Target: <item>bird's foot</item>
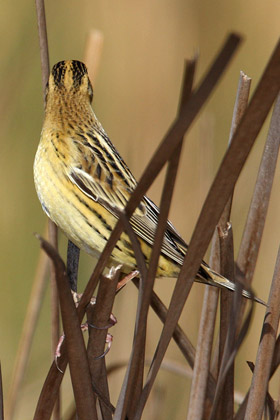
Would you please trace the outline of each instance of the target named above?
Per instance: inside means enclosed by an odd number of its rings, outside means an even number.
[[[116,324],[117,323],[117,319],[111,312],[110,319],[110,323],[107,325],[102,327],[98,327],[88,322],[81,324],[81,328],[82,332],[88,331],[88,327],[90,327],[98,329],[106,329],[110,328]],[[55,353],[55,362],[58,370],[62,373],[63,373],[61,369],[59,368],[58,363],[58,359],[61,355],[61,350],[62,342],[63,344],[65,338],[65,334],[63,333],[60,338],[57,345]],[[108,353],[110,349],[112,344],[113,337],[112,335],[108,333],[106,337],[107,348],[105,349],[104,353],[99,356],[96,357],[96,359],[99,359],[103,357]],[[83,294],[78,294],[77,292],[72,291],[73,299],[76,306],[77,307],[81,299],[82,295]],[[90,305],[94,305],[96,302],[96,297],[92,297],[90,301]]]
[[[65,338],[65,334],[62,334],[59,340],[58,344],[56,348],[55,355],[55,361],[57,369],[62,373],[64,372],[59,368],[58,361],[58,360],[61,355],[61,350],[62,342],[63,344]],[[109,332],[106,337],[107,348],[105,350],[101,355],[95,357],[95,359],[101,359],[101,358],[106,356],[106,355],[109,351],[111,347],[113,339],[113,337]],[[81,328],[82,332],[83,332],[87,331],[89,326],[93,327],[93,326],[87,323],[83,323],[85,324],[81,324]]]

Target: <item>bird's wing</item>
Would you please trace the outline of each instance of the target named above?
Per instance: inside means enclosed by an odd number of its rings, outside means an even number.
[[[79,148],[79,159],[78,156],[75,165],[75,156],[73,156],[73,163],[68,174],[69,179],[86,195],[93,200],[98,202],[109,211],[118,219],[119,211],[123,210],[137,184],[135,179],[126,165],[104,132],[99,131],[95,131],[89,136],[80,135],[77,141]],[[150,199],[144,197],[140,204],[130,219],[131,224],[135,233],[148,244],[153,245],[156,228],[158,223],[159,209]],[[186,245],[172,224],[168,221],[161,252],[179,264],[181,264],[185,253]],[[82,166],[80,160],[81,154],[84,159]]]
[[[130,196],[136,185],[135,179],[105,133],[95,130],[86,134],[79,134],[75,140],[76,147],[72,154],[72,161],[67,170],[67,174],[70,180],[85,194],[93,200],[98,202],[117,217],[119,211],[123,210]],[[144,215],[146,211],[144,202],[141,202],[136,211],[137,214]],[[81,164],[81,156],[84,158]]]

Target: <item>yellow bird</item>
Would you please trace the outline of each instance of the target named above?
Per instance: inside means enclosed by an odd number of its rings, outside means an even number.
[[[36,190],[43,209],[48,216],[66,235],[74,243],[89,254],[97,256],[101,253],[117,222],[119,211],[123,209],[136,186],[136,180],[110,140],[96,116],[91,106],[93,91],[86,67],[81,61],[61,61],[53,66],[46,89],[46,98],[45,117],[40,140],[34,163],[34,177]],[[129,221],[139,240],[147,265],[150,258],[160,209],[147,197],[145,196]],[[157,271],[157,277],[177,277],[187,251],[187,244],[168,220]],[[112,253],[109,265],[121,263],[127,272],[136,269],[136,261],[129,237],[123,232]],[[211,269],[206,263],[202,262],[195,281],[228,289],[236,290],[233,283]],[[243,295],[249,298],[253,296],[243,289]]]

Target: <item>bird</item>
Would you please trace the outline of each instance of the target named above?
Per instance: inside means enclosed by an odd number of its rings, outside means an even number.
[[[106,133],[96,116],[92,107],[93,90],[85,64],[77,60],[65,60],[55,64],[51,70],[45,93],[45,115],[40,140],[34,162],[34,181],[37,194],[42,207],[47,216],[58,226],[73,243],[88,254],[98,257],[104,248],[117,222],[120,213],[125,207],[137,184],[136,180]],[[138,239],[146,263],[148,266],[152,250],[155,233],[159,217],[159,208],[145,195],[129,220]],[[178,277],[188,246],[171,222],[168,220],[160,254],[156,277]],[[112,253],[107,265],[122,264],[124,273],[137,269],[136,258],[128,235],[123,231]],[[235,283],[212,270],[206,262],[202,261],[195,280],[210,285],[233,291],[237,288]],[[242,295],[253,300],[253,294],[243,288]]]

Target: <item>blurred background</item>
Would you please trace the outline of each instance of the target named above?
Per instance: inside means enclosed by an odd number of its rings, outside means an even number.
[[[58,61],[65,59],[83,59],[87,33],[94,28],[103,32],[104,44],[95,84],[94,108],[107,133],[134,174],[138,179],[176,114],[185,59],[199,53],[197,83],[229,32],[236,31],[244,36],[244,42],[214,94],[186,137],[170,218],[185,239],[189,241],[201,207],[227,146],[231,120],[240,69],[252,78],[252,92],[279,37],[280,3],[272,0],[263,1],[257,0],[227,2],[214,0],[144,0],[140,2],[97,0],[71,0],[45,1],[46,8],[51,66]],[[1,281],[0,336],[4,392],[7,398],[16,352],[39,253],[39,245],[32,232],[44,233],[46,222],[34,190],[32,167],[43,119],[43,103],[40,62],[35,4],[26,0],[18,2],[2,2],[0,18],[1,43],[0,88],[1,125],[0,182],[1,199],[0,214],[1,231],[0,252]],[[50,349],[50,309],[48,288],[44,302],[16,414],[16,419],[30,419],[34,412],[36,402],[52,357]],[[147,408],[145,418],[162,419],[183,419],[187,412],[187,402],[190,379],[171,372],[161,371],[155,386],[153,402]],[[258,296],[267,300],[280,238],[279,215],[279,169],[276,176],[253,286]],[[107,358],[107,365],[127,361],[130,352],[137,298],[136,288],[131,283],[118,296],[113,311],[119,322],[111,332],[114,336],[113,346]],[[236,255],[238,249],[263,148],[268,125],[266,124],[257,141],[238,182],[234,198],[232,218]],[[250,384],[251,376],[246,360],[254,362],[265,308],[257,305],[249,334],[237,358],[236,388],[244,394]],[[192,290],[180,322],[195,346],[204,286],[195,284]],[[147,357],[152,356],[161,325],[152,312],[148,334]],[[176,281],[169,279],[156,280],[156,291],[167,305]],[[94,260],[82,254],[80,273],[80,292],[94,267]],[[185,372],[186,363],[172,342],[166,358]],[[125,370],[120,369],[111,375],[112,402],[116,403],[118,392]],[[149,196],[158,204],[163,177],[163,173],[149,192]],[[60,251],[65,258],[66,241],[60,234]],[[64,407],[69,405],[69,385],[66,381],[64,391],[67,396]],[[279,378],[275,377],[275,387]]]

